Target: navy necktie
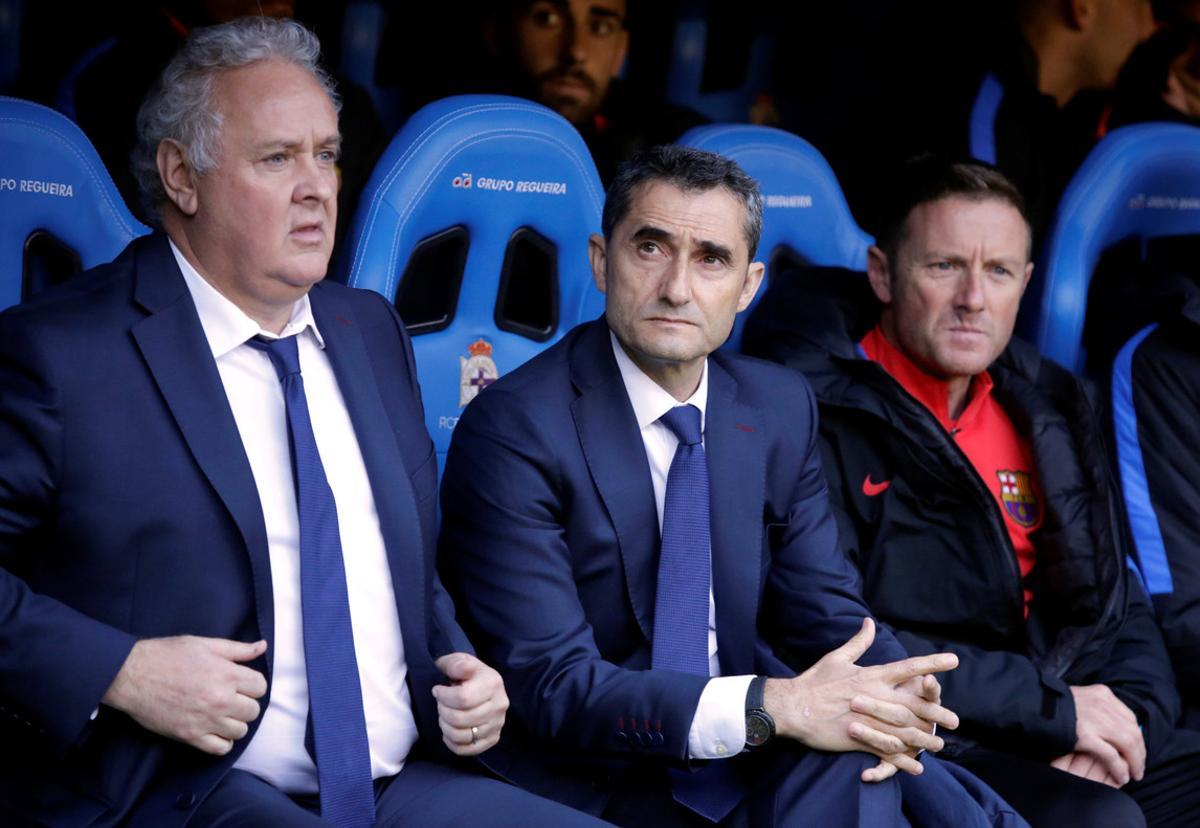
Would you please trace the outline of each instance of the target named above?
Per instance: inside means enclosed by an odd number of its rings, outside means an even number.
[[[702,441],[701,412],[693,404],[673,407],[659,419],[680,440],[668,473],[663,512],[662,534],[655,607],[652,667],[708,676],[709,599],[711,587],[709,474]],[[673,798],[684,806],[714,822],[723,820],[740,800],[742,791],[728,760],[716,760],[693,774],[671,768],[670,775]]]
[[[708,648],[710,576],[709,484],[706,457],[701,441],[701,415],[697,406],[675,406],[659,419],[680,440],[668,473],[664,503],[661,547],[657,581],[652,666],[658,668],[709,676]]]
[[[342,828],[369,826],[375,822],[375,804],[370,755],[354,643],[335,501],[322,464],[313,431],[300,370],[296,336],[272,340],[254,338],[249,344],[267,353],[281,381],[285,400],[298,506],[302,626],[310,709],[310,726],[316,761],[322,818]]]

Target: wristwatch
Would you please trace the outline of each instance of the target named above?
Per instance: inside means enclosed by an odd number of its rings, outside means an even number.
[[[752,679],[747,692],[746,701],[745,723],[746,729],[745,746],[747,750],[753,750],[761,748],[768,744],[775,734],[775,725],[773,717],[763,708],[764,690],[767,679],[761,675]]]

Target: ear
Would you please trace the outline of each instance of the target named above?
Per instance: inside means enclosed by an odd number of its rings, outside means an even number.
[[[892,301],[892,277],[890,264],[887,256],[877,245],[871,245],[868,250],[867,274],[872,289],[879,301],[885,305],[889,305]]]
[[[1023,282],[1022,283],[1021,294],[1023,295],[1026,288],[1028,287],[1034,267],[1034,263],[1031,262],[1026,265]]]
[[[199,199],[194,174],[188,163],[183,145],[171,139],[164,139],[159,144],[156,157],[157,166],[161,181],[168,198],[180,212],[187,216],[194,216],[197,211]]]
[[[588,244],[588,254],[595,285],[600,292],[606,293],[606,270],[607,262],[606,243],[604,237],[599,234],[590,234]]]
[[[752,301],[762,282],[765,271],[765,265],[761,262],[754,262],[749,265],[747,273],[738,302],[737,311],[740,312],[746,309]]]

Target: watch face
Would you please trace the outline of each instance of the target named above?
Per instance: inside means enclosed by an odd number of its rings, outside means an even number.
[[[751,747],[759,747],[766,743],[772,736],[772,729],[769,723],[761,716],[754,713],[749,713],[746,718],[746,744]]]

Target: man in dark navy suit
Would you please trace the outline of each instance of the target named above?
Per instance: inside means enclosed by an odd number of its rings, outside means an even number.
[[[436,462],[423,419],[409,339],[392,307],[376,295],[323,283],[335,230],[339,136],[335,95],[317,63],[317,38],[294,22],[249,19],[194,33],[141,109],[138,167],[143,189],[158,204],[163,230],[133,243],[116,261],[0,318],[0,745],[0,812],[4,819],[54,825],[596,825],[591,818],[447,763],[455,757],[476,755],[497,743],[508,703],[499,675],[473,655],[434,572]]]
[[[762,200],[755,183],[731,160],[683,147],[659,147],[629,161],[610,188],[603,215],[604,237],[593,236],[590,251],[596,284],[606,295],[606,317],[578,328],[549,350],[488,388],[467,408],[455,431],[443,483],[442,566],[459,591],[479,642],[507,680],[517,721],[486,761],[499,773],[532,790],[626,825],[768,825],[1021,824],[1006,805],[971,776],[916,754],[942,745],[932,725],[957,726],[932,674],[954,668],[957,659],[940,653],[910,660],[888,631],[874,629],[851,566],[840,554],[815,445],[815,405],[805,381],[765,363],[716,352],[761,282],[764,265],[753,261],[761,226]]]

